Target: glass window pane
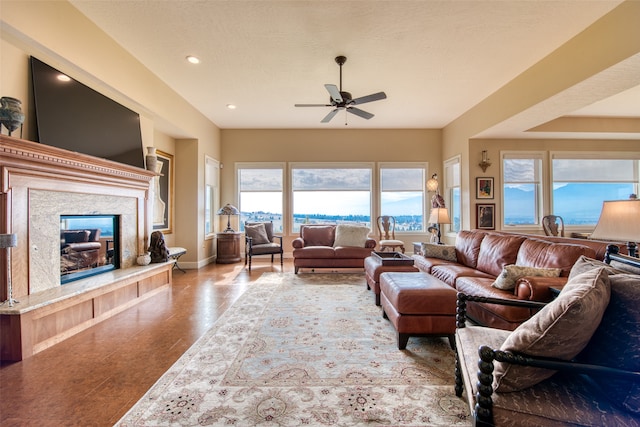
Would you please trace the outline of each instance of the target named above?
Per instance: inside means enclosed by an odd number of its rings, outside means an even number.
[[[369,191],[371,188],[371,170],[359,168],[337,168],[333,169],[329,168],[315,169],[292,169],[292,187],[294,191],[300,190],[319,191],[329,191],[339,189],[342,191],[353,190],[364,190]]]
[[[637,160],[609,159],[553,159],[553,178],[555,182],[561,181],[568,182],[632,182],[637,180]]]
[[[420,168],[380,168],[381,180],[381,191],[422,191],[424,184],[424,169]]]
[[[537,191],[538,184],[520,184],[518,185],[504,185],[504,224],[509,226],[522,225],[534,225],[538,224],[537,205],[538,192]]]
[[[387,215],[394,216],[396,220],[395,232],[412,231],[423,231],[423,219],[424,203],[423,192],[415,192],[403,191],[401,192],[385,192],[381,193],[381,215]]]
[[[450,218],[452,222],[451,226],[451,231],[458,233],[461,229],[461,193],[459,187],[454,187],[451,191],[451,197]]]
[[[282,169],[275,168],[263,169],[258,169],[248,168],[239,170],[239,188],[241,192],[248,191],[282,191],[283,185],[283,173]]]
[[[614,200],[627,199],[631,193],[634,193],[634,185],[622,183],[561,183],[555,182],[553,192],[554,206],[553,213],[562,217],[565,225],[595,225],[599,218],[601,211],[603,201],[608,200]]]

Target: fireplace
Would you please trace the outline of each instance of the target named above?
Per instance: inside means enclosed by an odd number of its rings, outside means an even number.
[[[62,285],[79,279],[111,271],[120,267],[120,248],[119,215],[60,215],[60,281]]]

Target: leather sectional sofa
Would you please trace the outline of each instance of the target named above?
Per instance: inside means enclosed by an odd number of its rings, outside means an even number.
[[[363,268],[365,259],[376,249],[377,240],[366,237],[366,228],[361,246],[335,245],[336,239],[336,225],[329,224],[325,225],[317,224],[302,224],[300,228],[300,236],[292,241],[295,273],[297,274],[300,268]]]
[[[539,301],[545,302],[552,299],[553,288],[560,289],[566,284],[572,266],[583,255],[590,258],[603,259],[606,252],[607,242],[579,239],[526,235],[481,230],[459,231],[455,245],[455,256],[455,260],[432,256],[413,255],[415,265],[419,270],[430,274],[451,286],[459,292],[474,296]],[[518,307],[473,303],[469,302],[467,309],[468,317],[483,325],[501,329],[512,330],[534,314],[531,309]],[[503,268],[508,265],[532,267],[539,269],[560,269],[558,277],[543,277],[527,276],[516,278],[514,290],[503,290],[492,286],[497,277],[503,273]]]

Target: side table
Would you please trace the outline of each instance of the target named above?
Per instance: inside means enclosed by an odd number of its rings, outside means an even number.
[[[216,234],[217,246],[217,254],[216,263],[225,264],[238,262],[241,260],[240,249],[242,232],[221,232]]]

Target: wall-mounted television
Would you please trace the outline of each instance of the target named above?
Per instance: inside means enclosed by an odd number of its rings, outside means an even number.
[[[141,135],[139,114],[127,108],[39,60],[34,57],[30,57],[37,131],[37,142],[142,168],[144,167],[144,153]]]

